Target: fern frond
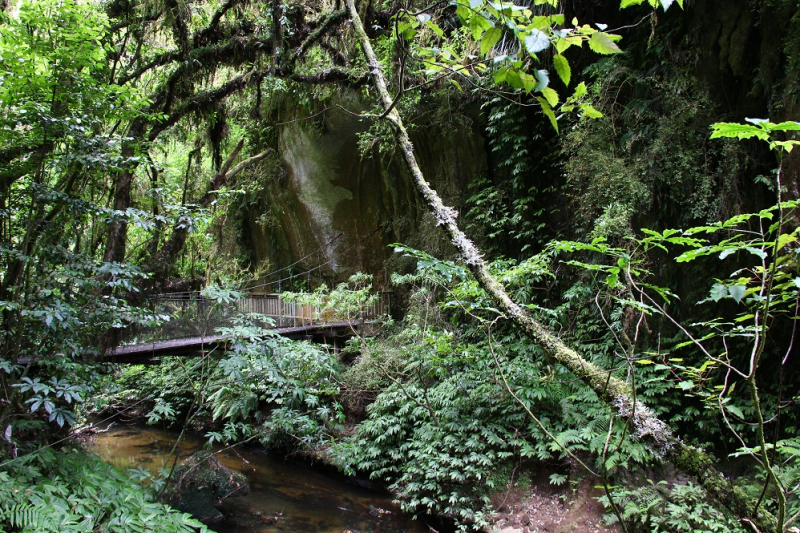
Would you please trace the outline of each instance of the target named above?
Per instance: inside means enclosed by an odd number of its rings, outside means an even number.
[[[50,513],[46,513],[43,508],[25,502],[16,504],[0,515],[0,523],[4,522],[8,522],[12,528],[21,530],[44,531],[53,531],[57,529],[58,523],[54,521]]]

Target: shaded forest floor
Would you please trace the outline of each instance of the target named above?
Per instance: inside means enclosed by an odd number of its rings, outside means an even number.
[[[573,532],[600,533],[622,531],[617,527],[609,527],[603,523],[604,507],[596,498],[604,492],[596,487],[597,480],[586,478],[579,481],[575,486],[567,485],[559,487],[550,484],[546,475],[542,475],[534,481],[530,487],[524,488],[512,485],[505,491],[495,494],[492,498],[492,507],[498,510],[493,522],[495,531],[499,533],[569,533]]]

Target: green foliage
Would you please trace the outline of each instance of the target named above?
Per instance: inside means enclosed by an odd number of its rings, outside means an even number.
[[[79,363],[83,358],[96,352],[97,341],[110,330],[132,324],[150,324],[157,320],[155,316],[130,306],[122,299],[110,295],[102,299],[95,296],[104,291],[122,287],[131,288],[141,277],[141,272],[125,265],[93,262],[84,257],[64,257],[64,249],[50,249],[60,253],[35,259],[39,268],[38,285],[14,300],[1,302],[7,317],[6,328],[2,331],[3,352],[0,357],[5,372],[0,371],[0,380],[5,384],[8,401],[0,418],[4,427],[19,420],[40,417],[61,427],[72,425],[75,420],[74,406],[88,397],[94,390],[95,368]],[[37,363],[37,375],[31,378],[23,367],[16,362],[33,361]],[[13,405],[26,405],[26,411],[7,410]]]
[[[0,475],[0,529],[12,531],[60,532],[128,532],[132,531],[151,532],[184,532],[207,531],[205,527],[187,514],[179,513],[162,504],[154,503],[143,489],[118,470],[95,457],[73,448],[56,453],[48,449],[7,463]]]
[[[787,527],[797,519],[795,490],[798,472],[794,469],[798,450],[784,438],[793,439],[797,420],[793,413],[782,413],[780,406],[789,375],[786,365],[794,343],[794,328],[785,336],[779,330],[797,320],[797,306],[800,298],[798,230],[793,223],[798,201],[781,201],[782,166],[778,168],[774,190],[778,193],[778,204],[755,213],[740,214],[729,219],[685,230],[641,230],[647,236],[633,241],[628,248],[614,248],[597,239],[589,244],[561,243],[557,249],[592,253],[591,261],[570,263],[605,277],[608,293],[633,314],[639,316],[638,323],[659,318],[674,327],[679,334],[670,340],[660,339],[657,351],[638,345],[640,327],[632,333],[620,330],[621,345],[636,364],[670,372],[675,389],[685,398],[681,404],[694,400],[703,411],[717,418],[717,424],[727,430],[724,438],[739,449],[731,457],[750,457],[755,463],[736,490],[744,486],[755,500],[777,516],[780,527]],[[646,253],[673,253],[675,265],[702,261],[716,270],[731,273],[706,284],[707,296],[695,303],[709,307],[709,312],[691,322],[679,320],[673,311],[676,298],[670,289],[647,282]],[[671,519],[652,521],[649,515],[654,499],[643,506],[633,506],[631,512],[653,527],[674,530],[703,529],[713,531],[717,518],[707,517],[694,524],[689,518],[701,497],[687,489],[685,494],[676,494],[676,503],[667,512]],[[797,129],[792,122],[774,126],[766,121],[752,121],[756,126],[725,124],[715,126],[716,137],[760,137],[781,155],[792,150],[793,141],[775,141],[773,134]],[[695,422],[693,429],[718,431],[715,425]],[[777,383],[764,380],[763,375],[776,375]],[[699,407],[691,407],[688,415],[699,414]],[[688,420],[686,411],[678,420]]]
[[[411,299],[421,307],[411,309],[399,332],[372,345],[347,374],[368,378],[376,399],[367,408],[367,419],[359,424],[355,435],[335,444],[330,454],[348,471],[362,471],[389,483],[404,509],[410,512],[446,514],[466,528],[486,525],[491,512],[488,501],[489,495],[505,488],[508,473],[521,461],[557,460],[570,453],[593,458],[611,473],[652,461],[652,454],[640,443],[626,438],[606,449],[606,438],[611,417],[609,411],[593,393],[569,378],[565,369],[549,367],[542,358],[541,349],[498,324],[493,331],[485,329],[499,317],[487,298],[461,267],[406,247],[396,249],[417,259],[419,273],[395,278],[399,282],[415,284],[417,293]],[[519,264],[509,261],[492,264],[495,275],[522,298],[533,298],[529,287],[550,276],[547,257],[537,257]],[[594,361],[606,361],[611,334],[600,342],[588,342],[604,327],[598,317],[586,321],[587,316],[576,320],[584,329],[570,333],[585,341],[584,349]],[[654,395],[663,389],[663,370],[647,370],[642,390]],[[565,307],[543,316],[550,321],[572,323],[575,309]],[[624,435],[623,424],[614,421],[614,431]],[[526,408],[536,414],[538,422],[530,417]],[[574,307],[583,307],[580,296]],[[353,387],[360,382],[347,381]]]
[[[576,195],[566,213],[592,242],[553,246],[526,261],[495,261],[490,269],[533,314],[656,405],[654,410],[706,436],[720,416],[742,442],[738,454],[762,460],[749,488],[772,512],[780,488],[797,486],[796,416],[773,389],[759,399],[755,379],[761,358],[774,360],[782,327],[798,318],[797,230],[784,230],[792,204],[680,233],[662,227],[717,220],[731,206],[718,198],[734,190],[739,158],[731,143],[704,144],[711,100],[679,73],[636,73],[616,58],[595,68],[605,87],[576,84],[572,54],[584,45],[599,55],[619,56],[618,38],[600,24],[568,23],[554,1],[538,0],[529,5],[461,0],[433,15],[400,10],[380,49],[386,66],[402,56],[400,80],[447,81],[460,93],[465,84],[510,87],[517,101],[537,104],[555,129],[565,126],[561,114],[576,112],[602,122],[576,122],[566,144],[568,185]],[[308,89],[262,77],[268,72],[295,77],[355,72],[326,68],[347,61],[349,50],[320,34],[286,66],[291,50],[275,50],[269,66],[253,46],[268,49],[325,20],[283,19],[285,33],[253,33],[249,27],[277,29],[268,6],[217,12],[219,2],[177,3],[150,21],[146,4],[133,11],[142,20],[110,20],[92,4],[66,0],[27,0],[4,12],[0,49],[0,149],[4,160],[0,175],[0,300],[3,322],[0,362],[2,458],[36,447],[30,440],[75,423],[74,405],[90,397],[99,406],[94,367],[84,362],[115,340],[106,332],[161,319],[128,305],[147,274],[130,264],[100,260],[109,229],[124,221],[128,256],[147,263],[170,237],[169,228],[190,229],[187,260],[168,269],[185,277],[212,276],[221,257],[222,209],[193,206],[221,161],[227,137],[278,146],[278,126],[249,127],[249,114],[268,113],[270,125],[291,97],[300,113],[311,112],[333,89]],[[121,370],[120,391],[102,401],[146,397],[149,421],[170,423],[188,417],[213,419],[212,442],[252,439],[287,450],[320,450],[340,430],[342,382],[355,398],[375,399],[357,433],[333,450],[342,464],[389,481],[408,510],[446,513],[464,524],[486,525],[488,493],[503,488],[506,472],[521,461],[582,457],[609,476],[654,458],[602,402],[559,367],[544,363],[541,349],[518,337],[463,267],[404,248],[422,270],[404,278],[418,290],[411,299],[434,306],[409,315],[404,330],[381,344],[361,342],[362,356],[345,376],[334,356],[311,345],[280,341],[261,328],[265,317],[249,316],[221,332],[235,338],[223,359],[168,360],[159,368]],[[188,530],[197,526],[148,502],[112,472],[70,454],[55,458],[46,452],[16,461],[0,477],[1,524],[20,530],[155,530],[150,520],[167,520],[166,530]],[[488,103],[488,137],[499,172],[473,192],[470,215],[488,237],[526,256],[543,238],[542,183],[530,156],[532,121],[497,99]],[[700,305],[714,308],[693,323],[691,345],[663,327],[674,293],[648,280],[655,251],[677,250],[676,264],[719,258],[723,270]],[[727,530],[726,519],[702,507],[703,493],[691,485],[675,488],[668,501],[634,497],[625,517],[654,530]],[[374,301],[362,276],[332,292],[287,296],[329,318],[357,319],[359,311]],[[765,139],[778,153],[792,150],[797,123],[753,120],[751,125],[718,124],[712,137]],[[214,80],[230,79],[242,65],[251,70],[240,83],[258,84],[257,96],[225,104],[199,93]],[[376,120],[361,138],[362,149],[388,156],[393,132],[386,121]],[[628,245],[640,213],[659,219],[644,239]],[[579,254],[554,286],[553,257],[564,250]],[[235,52],[189,46],[189,31],[224,22],[192,36],[193,43],[230,42]],[[774,415],[776,441],[765,442],[760,414]],[[236,294],[211,286],[204,295],[228,305]],[[420,96],[399,97],[398,109],[405,115],[417,109]],[[160,131],[147,126],[175,127],[169,140],[157,141]],[[789,518],[797,514],[796,495],[787,489]],[[214,163],[190,167],[206,149]],[[647,0],[650,7],[668,9],[672,0]],[[118,185],[136,171],[130,192]],[[285,15],[304,11],[299,4],[283,7]],[[151,102],[138,91],[158,87]],[[108,203],[122,199],[128,206],[110,210]],[[216,192],[219,202],[238,192]],[[771,190],[782,192],[779,172]],[[146,106],[160,112],[140,117]],[[622,0],[623,8],[645,0]],[[262,106],[262,88],[272,96]],[[271,224],[267,209],[259,223]]]
[[[570,96],[564,97],[552,86],[545,58],[552,58],[552,65],[561,82],[568,88],[572,78],[572,68],[565,52],[573,47],[582,48],[585,43],[592,52],[602,55],[613,55],[622,52],[617,43],[621,37],[606,31],[605,24],[580,24],[577,18],[567,22],[556,1],[544,0],[531,5],[508,2],[497,3],[465,0],[456,3],[456,13],[461,27],[453,24],[451,12],[428,9],[414,14],[402,9],[394,19],[394,38],[400,47],[408,51],[409,63],[403,62],[403,69],[416,69],[434,82],[445,78],[461,93],[463,84],[483,80],[494,86],[509,86],[514,93],[533,96],[541,111],[549,120],[555,130],[559,130],[558,115],[575,112],[580,116],[595,118],[602,116],[588,100],[585,86],[579,84]],[[665,0],[661,5],[665,10],[673,3]]]
[[[3,31],[0,37],[0,57],[5,73],[0,79],[0,102],[4,108],[0,124],[0,146],[5,158],[0,178],[0,309],[4,315],[0,340],[0,379],[5,395],[0,410],[0,425],[14,435],[6,440],[11,449],[24,449],[24,440],[48,437],[45,427],[61,432],[76,421],[75,407],[93,392],[96,368],[83,362],[94,357],[118,329],[134,324],[149,324],[159,318],[131,306],[126,299],[147,276],[132,264],[101,261],[98,247],[106,224],[121,221],[149,229],[167,220],[136,209],[116,210],[106,207],[107,178],[135,160],[136,154],[121,155],[119,149],[125,138],[114,128],[105,129],[108,122],[121,122],[136,117],[145,103],[134,89],[108,83],[108,55],[101,42],[109,27],[107,17],[85,2],[47,0],[18,2],[13,9],[3,13]],[[2,448],[0,457],[10,450]]]
[[[59,134],[67,136],[65,140],[89,143],[88,134],[93,134],[106,114],[129,117],[141,103],[133,89],[100,82],[99,78],[107,66],[107,54],[101,42],[108,28],[107,17],[90,4],[73,0],[20,1],[10,16],[5,13],[4,30],[0,40],[0,59],[5,73],[0,82],[0,103],[4,108],[3,127],[0,131],[0,146],[28,145]],[[29,125],[28,128],[14,127],[15,123]],[[82,154],[78,151],[78,162],[90,163],[80,158]]]
[[[198,364],[198,361],[179,357],[164,357],[159,365],[152,366],[132,365],[120,366],[113,375],[105,376],[85,408],[90,413],[101,413],[110,415],[122,411],[145,418],[148,423],[169,426],[185,420],[196,393],[207,379],[208,365]]]
[[[372,275],[358,273],[351,276],[346,283],[339,283],[334,290],[330,290],[325,284],[321,285],[311,293],[297,293],[285,292],[280,295],[285,302],[296,302],[301,305],[313,308],[314,318],[326,321],[353,321],[358,319],[364,311],[378,302],[380,296],[372,292]]]
[[[243,434],[248,431],[247,426],[263,406],[268,412],[261,427],[256,429],[261,443],[277,449],[309,451],[320,447],[343,419],[342,408],[335,398],[339,391],[336,377],[339,372],[339,363],[331,353],[308,342],[289,341],[244,321],[239,327],[219,329],[223,335],[232,335],[235,341],[225,358],[221,360],[209,389],[208,405],[215,420],[225,421],[227,425],[241,425]],[[222,440],[218,434],[213,436],[218,440]]]
[[[541,2],[535,6],[520,6],[508,3],[459,2],[456,12],[460,20],[470,31],[470,35],[479,45],[481,57],[491,58],[491,67],[479,62],[473,68],[479,72],[490,70],[494,84],[505,84],[526,94],[541,93],[536,99],[545,115],[549,118],[554,128],[558,130],[555,112],[562,100],[558,93],[550,85],[548,71],[540,67],[539,55],[551,50],[558,59],[556,66],[557,73],[566,86],[571,78],[571,69],[564,52],[572,46],[581,47],[584,42],[597,54],[615,54],[621,51],[615,42],[620,38],[586,24],[581,25],[574,18],[571,27],[567,25],[563,14],[555,13],[553,2]],[[560,110],[566,112],[577,110],[582,114],[592,115],[597,113],[591,105],[581,101],[581,94],[577,91],[561,105]],[[433,71],[450,68],[459,73],[465,69],[453,66],[455,59],[443,55],[437,58],[439,63]],[[519,43],[519,52],[512,52],[506,44],[504,49],[498,49],[497,44],[505,36]]]
[[[746,120],[752,124],[728,123],[716,123],[712,125],[713,132],[710,138],[735,138],[739,140],[754,138],[768,142],[771,150],[784,150],[789,154],[795,145],[800,144],[800,141],[794,140],[781,140],[775,139],[774,134],[780,132],[800,131],[800,123],[789,121],[777,124],[771,122],[767,119],[748,118]]]
[[[540,134],[531,132],[531,117],[524,113],[517,102],[494,96],[481,106],[487,113],[486,132],[491,150],[492,180],[480,178],[469,184],[473,195],[467,199],[468,210],[466,216],[467,228],[485,234],[486,249],[500,251],[513,250],[517,253],[524,253],[530,248],[545,241],[547,237],[545,218],[556,209],[546,209],[544,199],[555,193],[547,174],[555,174],[557,153],[543,154],[540,144],[553,142]]]
[[[28,377],[22,377],[19,383],[13,383],[12,387],[17,388],[19,393],[29,393],[33,396],[24,402],[30,405],[31,413],[43,409],[49,416],[48,421],[55,421],[60,428],[66,424],[72,425],[75,420],[71,412],[61,407],[57,406],[55,402],[61,399],[68,405],[74,401],[78,403],[83,401],[80,394],[84,389],[78,386],[70,384],[64,380],[59,380],[52,376],[48,382],[44,383],[37,377],[32,379]]]
[[[640,240],[646,246],[667,250],[666,246],[681,247],[685,250],[674,259],[677,263],[690,262],[709,256],[717,256],[720,261],[735,257],[745,267],[737,270],[728,278],[716,280],[709,289],[708,297],[697,303],[712,305],[729,298],[737,305],[734,316],[718,317],[691,325],[700,329],[695,339],[677,346],[698,345],[719,337],[751,339],[756,342],[756,349],[761,350],[762,341],[758,337],[768,331],[774,317],[783,316],[794,318],[799,286],[797,282],[798,229],[786,234],[783,221],[789,218],[798,206],[798,201],[791,201],[751,214],[743,214],[723,222],[682,231],[666,230],[660,233],[645,229],[648,236]],[[712,356],[708,366],[722,364]],[[728,237],[713,241],[700,235],[712,237]],[[760,232],[751,230],[753,226],[762,228]]]
[[[734,518],[719,511],[709,504],[706,492],[699,486],[692,484],[676,484],[670,487],[666,481],[653,482],[648,480],[649,484],[633,489],[618,489],[614,491],[615,504],[623,510],[621,514],[629,533],[683,532],[688,533],[742,533],[746,530]],[[608,496],[601,496],[600,500],[608,509],[611,505]],[[606,515],[607,523],[614,523],[619,519],[614,515]]]
[[[234,317],[232,326],[217,329],[216,333],[230,337],[231,341],[223,357],[189,358],[178,357],[164,358],[161,365],[148,367],[126,366],[113,382],[105,386],[105,396],[97,394],[95,409],[109,408],[114,409],[135,406],[150,422],[170,425],[187,421],[195,429],[207,431],[210,442],[232,443],[256,439],[269,448],[286,452],[308,452],[317,450],[329,440],[344,420],[341,404],[337,400],[339,392],[338,376],[342,369],[335,356],[323,348],[308,342],[291,341],[262,326],[269,318],[256,314]],[[218,289],[215,294],[223,300],[231,292]]]
[[[313,451],[325,444],[344,418],[341,405],[335,400],[339,390],[336,378],[340,370],[338,362],[332,354],[310,343],[291,341],[271,336],[269,331],[251,327],[222,330],[222,334],[235,334],[236,338],[232,350],[221,360],[209,387],[207,406],[215,420],[226,423],[224,432],[211,432],[211,440],[233,441],[254,433],[265,446],[286,451]],[[263,421],[259,427],[252,427],[253,419]]]
[[[393,384],[391,378],[400,373],[406,362],[403,351],[401,347],[382,342],[371,337],[352,344],[345,349],[348,351],[352,350],[357,354],[354,363],[344,369],[339,378],[340,382],[340,398],[346,414],[359,420],[365,416],[366,406],[373,402],[380,392]]]
[[[716,220],[742,209],[737,193],[746,164],[742,148],[731,142],[709,141],[707,130],[718,114],[710,95],[676,65],[662,65],[654,75],[633,68],[629,59],[615,57],[598,63],[590,69],[597,80],[590,88],[598,108],[605,116],[599,120],[579,122],[563,139],[571,227],[582,236],[605,237],[619,242],[638,226],[650,226],[654,221],[662,227],[678,227]]]
[[[793,486],[787,492],[787,517],[790,517],[786,524],[794,523],[800,515],[800,496],[795,488],[797,482],[800,478],[800,440],[796,437],[777,440],[774,445],[775,454],[774,466],[782,486],[786,487]],[[759,474],[757,478],[758,484],[750,487],[751,492],[763,487],[767,480],[765,475]]]
[[[660,6],[666,11],[676,0],[647,0],[647,3],[654,9]],[[622,0],[620,6],[623,9],[628,7],[641,5],[645,3],[645,0]],[[677,0],[678,5],[683,9],[683,0]]]
[[[373,478],[388,481],[404,509],[410,512],[444,514],[465,525],[481,526],[489,513],[488,496],[506,487],[504,474],[522,459],[546,460],[562,457],[564,447],[575,453],[601,455],[604,446],[609,414],[593,394],[570,382],[563,371],[554,372],[537,360],[535,348],[512,338],[497,340],[493,346],[457,343],[452,333],[407,329],[401,337],[389,339],[390,344],[401,344],[407,363],[401,372],[391,377],[393,383],[379,393],[374,403],[367,407],[368,418],[360,424],[354,437],[334,446],[332,453],[339,464],[351,471],[369,472]],[[634,442],[627,442],[607,455],[606,466],[611,471],[647,462],[652,459],[644,447]],[[503,387],[489,349],[502,350],[501,369],[510,380],[510,387],[526,406],[535,411],[555,439],[550,439]],[[509,359],[507,353],[513,353],[517,358]]]
[[[790,455],[769,455],[775,444],[767,441],[765,434],[768,423],[776,439],[784,435],[792,436],[797,420],[792,414],[782,416],[774,398],[782,395],[783,373],[794,338],[794,331],[788,340],[771,332],[786,320],[797,321],[797,304],[800,299],[800,284],[797,267],[800,250],[797,245],[799,230],[787,226],[798,206],[798,201],[785,202],[757,213],[740,215],[724,222],[678,232],[651,233],[642,241],[660,247],[677,244],[688,248],[676,258],[676,262],[691,262],[707,256],[717,256],[720,261],[730,262],[729,257],[736,257],[739,268],[725,279],[719,279],[710,288],[709,297],[698,303],[714,305],[729,299],[735,303],[731,312],[681,328],[688,340],[677,345],[676,349],[690,346],[701,351],[702,357],[695,365],[679,366],[686,379],[678,385],[703,399],[705,403],[718,411],[725,425],[741,446],[735,456],[748,455],[760,461],[756,472],[763,472],[765,486],[776,485],[775,499],[768,502],[776,507],[779,520],[787,518],[786,505],[797,506],[794,490],[783,488],[796,486],[798,471],[783,466],[794,462],[798,451],[790,445],[782,450]],[[778,384],[759,382],[759,370],[767,365],[780,369]],[[712,243],[700,236],[726,237]],[[738,384],[746,394],[733,392]]]

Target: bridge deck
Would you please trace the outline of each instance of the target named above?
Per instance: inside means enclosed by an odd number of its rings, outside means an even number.
[[[149,364],[158,363],[161,356],[200,356],[216,349],[225,350],[232,337],[224,335],[205,336],[121,346],[112,349],[105,355],[104,360],[108,362]],[[354,329],[360,329],[373,321],[363,321],[359,323],[345,321],[321,323],[271,329],[272,333],[292,339],[329,339],[352,337]]]
[[[204,335],[235,324],[235,318],[245,315],[257,323],[270,323],[268,329],[275,334],[294,339],[307,339],[334,345],[337,349],[344,339],[355,334],[354,328],[362,328],[378,317],[388,315],[391,307],[391,293],[382,292],[368,304],[357,309],[345,308],[332,309],[328,306],[301,304],[294,300],[285,300],[283,295],[274,293],[258,294],[246,294],[241,298],[223,303],[205,298],[194,293],[181,293],[163,294],[151,299],[146,307],[153,315],[170,318],[155,326],[128,328],[121,336],[134,344],[122,345],[108,351],[102,359],[106,361],[120,363],[158,363],[160,357],[169,355],[182,356],[197,356],[206,354],[213,350],[225,351],[231,339],[228,335]]]

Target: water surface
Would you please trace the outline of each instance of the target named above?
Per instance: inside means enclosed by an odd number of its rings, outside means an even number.
[[[425,533],[429,528],[401,514],[388,496],[353,485],[303,464],[282,461],[255,450],[243,447],[223,451],[217,456],[223,464],[246,475],[250,484],[250,493],[246,496],[227,498],[219,508],[229,517],[224,524],[213,526],[216,531],[223,533],[263,533],[286,532],[337,533],[349,532],[370,533]],[[120,468],[144,467],[154,472],[168,466],[169,454],[177,438],[177,433],[146,427],[116,426],[106,432],[98,433],[93,443],[88,444],[89,449],[108,462]],[[180,450],[180,460],[200,449],[205,442],[193,435],[186,438]]]

